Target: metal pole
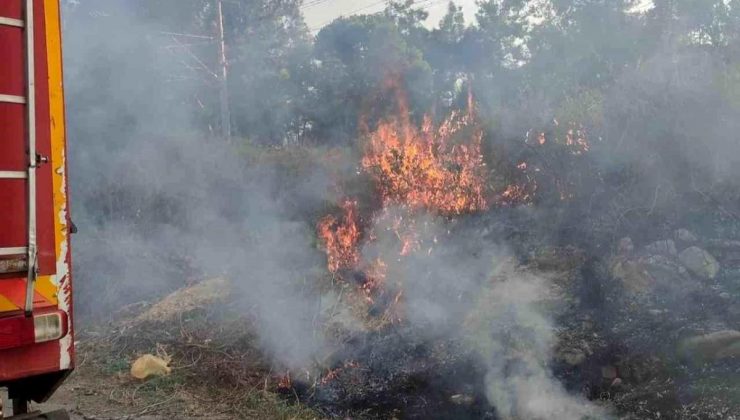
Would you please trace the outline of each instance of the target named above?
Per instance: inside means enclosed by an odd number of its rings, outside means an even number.
[[[28,186],[28,250],[27,255],[28,261],[27,286],[25,300],[25,315],[30,316],[33,310],[33,305],[35,282],[37,274],[37,258],[36,193],[36,171],[37,163],[36,140],[35,79],[34,0],[25,0],[25,7],[26,80],[26,99],[27,121],[28,153],[29,159],[27,180]]]
[[[218,43],[219,47],[220,77],[220,114],[222,135],[226,141],[231,142],[231,129],[230,112],[228,96],[228,63],[226,55],[223,12],[222,4],[222,0],[217,0],[217,13],[218,11],[217,21],[219,41]]]

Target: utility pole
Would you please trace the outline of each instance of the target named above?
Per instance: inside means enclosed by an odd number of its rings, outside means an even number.
[[[231,142],[231,130],[230,111],[228,97],[228,64],[226,55],[224,29],[224,20],[223,15],[222,0],[217,0],[217,15],[218,38],[219,52],[220,74],[220,109],[221,131],[224,138],[227,142]]]

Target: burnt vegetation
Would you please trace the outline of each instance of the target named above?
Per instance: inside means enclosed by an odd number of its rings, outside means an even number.
[[[472,22],[453,3],[436,26],[427,22],[429,1],[389,2],[381,12],[341,17],[314,29],[303,20],[308,7],[323,7],[321,1],[223,0],[228,78],[220,80],[215,0],[79,0],[65,2],[66,82],[73,217],[80,231],[74,242],[77,308],[86,341],[102,340],[118,359],[166,345],[182,378],[249,393],[258,388],[289,415],[352,418],[570,419],[575,418],[734,418],[740,410],[740,4],[737,0],[607,0],[478,1]],[[229,278],[231,292],[170,319],[140,319],[163,295],[210,277]],[[219,88],[227,87],[231,127],[230,139],[222,138]],[[246,417],[262,410],[232,405],[226,415]]]

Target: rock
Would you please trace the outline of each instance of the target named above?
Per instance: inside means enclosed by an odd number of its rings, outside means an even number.
[[[606,366],[602,366],[601,370],[602,376],[604,379],[613,380],[617,378],[617,370],[614,366],[608,365]]]
[[[651,255],[643,258],[635,259],[619,257],[614,260],[611,267],[611,273],[613,277],[621,281],[626,290],[634,294],[640,294],[651,293],[661,288],[678,292],[688,292],[697,288],[699,284],[690,277],[685,268],[674,259],[663,255]]]
[[[613,277],[621,281],[623,286],[629,291],[633,293],[642,293],[651,289],[652,287],[653,280],[648,273],[644,265],[637,261],[626,259],[619,259],[612,264],[610,272]]]
[[[633,254],[634,247],[630,238],[624,238],[619,242],[617,254],[611,259],[610,272],[613,278],[620,280],[625,289],[632,294],[643,294],[655,292],[659,288],[694,290],[700,285],[689,276],[686,268],[677,261],[678,252],[674,241],[669,239],[654,242],[646,246],[640,254]]]
[[[724,330],[708,334],[691,337],[682,341],[679,345],[679,354],[686,359],[699,362],[716,361],[731,358],[740,358],[740,331],[732,330]]]
[[[165,322],[178,319],[182,314],[197,309],[206,307],[215,303],[226,301],[231,293],[231,283],[227,280],[223,278],[212,278],[190,286],[178,290],[165,297],[153,305],[145,312],[139,315],[134,322]]]
[[[723,266],[740,267],[740,241],[734,240],[729,240],[720,239],[716,240],[710,240],[705,243],[705,248],[712,253],[713,256],[720,261]]]
[[[696,246],[693,246],[686,249],[679,254],[679,261],[692,273],[702,279],[709,280],[715,278],[720,269],[720,266],[717,260],[710,254],[706,251]]]
[[[684,245],[692,245],[696,243],[698,239],[692,232],[684,228],[682,228],[675,231],[675,239],[679,244]]]
[[[454,404],[459,405],[472,405],[475,401],[475,400],[472,396],[464,394],[455,394],[450,397],[450,401]]]
[[[661,255],[674,257],[678,254],[674,240],[670,240],[665,240],[657,241],[645,246],[645,251],[651,254]]]
[[[670,287],[671,285],[676,286],[678,282],[683,283],[679,285],[690,287],[693,282],[688,275],[686,268],[679,264],[675,259],[662,255],[652,255],[641,260],[644,265],[649,275],[654,279],[657,284]]]

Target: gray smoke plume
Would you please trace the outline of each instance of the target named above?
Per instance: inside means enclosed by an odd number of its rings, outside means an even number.
[[[245,310],[254,316],[261,343],[271,357],[285,366],[305,366],[323,346],[320,330],[314,324],[318,296],[312,292],[325,259],[315,245],[313,226],[306,222],[305,214],[313,212],[328,198],[329,177],[317,168],[306,166],[303,174],[286,185],[280,167],[260,162],[246,151],[242,154],[221,139],[199,132],[192,123],[191,106],[195,82],[170,79],[183,72],[183,53],[169,54],[166,48],[172,40],[158,36],[162,29],[137,20],[124,2],[103,2],[86,8],[70,6],[65,10],[66,73],[73,218],[80,231],[74,238],[78,313],[83,320],[107,318],[125,304],[151,299],[204,277],[225,276],[232,280]]]
[[[387,262],[387,280],[398,283],[403,292],[403,310],[407,321],[431,337],[459,337],[471,348],[485,368],[486,397],[503,419],[599,419],[608,417],[607,411],[578,396],[570,394],[552,373],[550,366],[557,341],[554,315],[563,304],[558,298],[553,280],[518,266],[507,247],[489,239],[477,229],[455,226],[456,222],[425,214],[410,214],[402,209],[390,208],[384,213],[372,228],[378,238],[364,247],[364,257],[370,261],[378,257]],[[399,256],[399,225],[404,226],[413,225],[415,251],[406,256]]]
[[[315,245],[315,231],[301,216],[316,211],[329,196],[330,177],[314,167],[307,170],[299,183],[281,183],[281,168],[246,160],[218,138],[195,135],[188,106],[195,82],[170,80],[182,71],[181,56],[166,53],[169,40],[154,36],[160,29],[137,21],[122,4],[110,3],[91,14],[68,8],[65,20],[67,95],[69,110],[73,213],[80,232],[74,242],[78,281],[77,299],[82,317],[103,317],[117,306],[150,298],[202,277],[225,275],[232,278],[250,312],[255,314],[260,339],[267,353],[280,364],[295,367],[305,366],[327,349],[316,320],[320,297],[312,292],[326,261]],[[507,417],[542,418],[549,412],[561,420],[597,412],[585,402],[567,394],[547,370],[554,338],[552,322],[535,308],[544,288],[541,278],[514,274],[492,284],[492,268],[508,258],[502,247],[463,237],[452,237],[444,221],[431,216],[417,216],[416,227],[430,253],[416,253],[389,266],[388,278],[401,280],[408,321],[438,336],[452,335],[463,321],[465,334],[488,370],[486,377],[488,399]],[[374,227],[382,235],[362,252],[368,257],[375,256],[391,262],[398,260],[397,240],[387,224]]]
[[[545,279],[525,272],[507,271],[502,267],[497,279],[489,289],[482,292],[470,325],[470,342],[479,354],[488,370],[485,376],[486,396],[504,419],[556,419],[560,420],[589,418],[596,419],[606,418],[608,412],[583,398],[568,393],[557,379],[553,377],[549,364],[553,356],[553,349],[557,340],[554,323],[541,308],[550,286]]]
[[[303,367],[326,353],[331,344],[322,336],[321,311],[338,299],[318,292],[320,279],[327,276],[326,257],[316,244],[315,222],[337,198],[332,174],[300,146],[278,159],[256,144],[341,145],[344,154],[332,165],[356,172],[356,131],[360,112],[381,113],[392,99],[374,95],[388,62],[406,66],[412,108],[452,107],[465,102],[469,82],[487,127],[485,143],[513,167],[530,158],[530,175],[572,187],[573,201],[553,187],[554,210],[544,205],[527,210],[541,222],[529,230],[558,244],[573,243],[603,255],[623,231],[648,236],[699,216],[683,212],[686,197],[725,207],[737,219],[737,188],[740,150],[737,88],[740,73],[731,48],[703,43],[686,44],[687,36],[661,36],[648,43],[640,39],[660,23],[661,16],[623,15],[617,6],[643,2],[482,1],[477,26],[470,27],[451,16],[446,33],[407,25],[413,14],[342,19],[312,40],[274,39],[274,27],[301,28],[300,15],[257,17],[249,27],[237,17],[230,24],[234,50],[246,50],[232,63],[231,98],[239,135],[230,145],[213,133],[218,85],[206,63],[191,54],[213,46],[209,36],[191,38],[193,51],[169,34],[173,27],[145,19],[136,5],[166,3],[117,0],[68,0],[63,13],[72,218],[80,230],[73,242],[79,319],[109,318],[121,305],[151,299],[205,277],[226,276],[234,281],[240,303],[254,318],[264,352],[282,366]],[[433,337],[463,339],[485,368],[486,397],[502,417],[513,419],[568,419],[609,417],[600,407],[566,391],[549,368],[556,342],[556,317],[544,307],[551,287],[549,278],[517,267],[504,240],[486,238],[485,228],[462,229],[462,222],[421,214],[412,215],[421,248],[401,258],[393,217],[408,217],[402,209],[388,209],[390,217],[369,222],[378,239],[363,245],[363,259],[387,261],[387,278],[403,289],[405,321]],[[552,141],[568,122],[583,122],[591,143],[589,153],[576,154]],[[517,21],[525,4],[545,7],[527,33]],[[212,12],[200,2],[183,0],[182,7],[166,11],[166,17]],[[548,134],[542,149],[522,141],[527,132]],[[248,1],[234,1],[250,18],[264,11]],[[341,322],[358,329],[363,324],[343,310]],[[560,18],[544,18],[561,2]],[[299,51],[291,55],[280,49],[286,45]],[[432,103],[439,91],[448,100]],[[682,2],[655,2],[668,8]]]

